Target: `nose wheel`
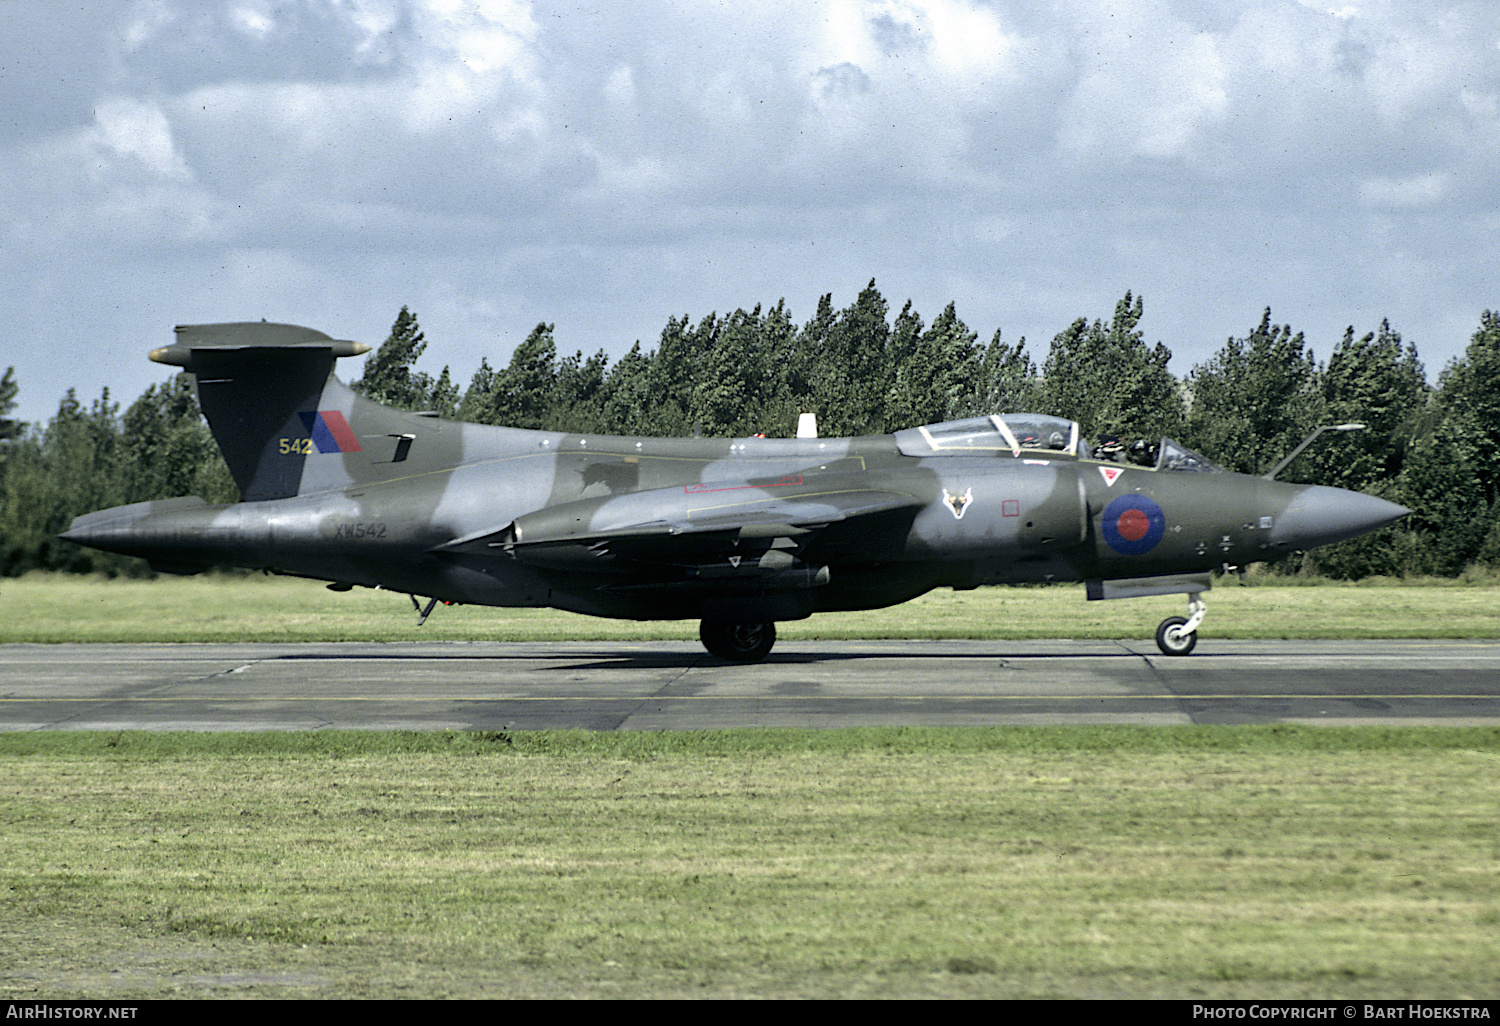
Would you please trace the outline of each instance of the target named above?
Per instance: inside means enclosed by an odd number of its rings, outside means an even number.
[[[1159,648],[1164,654],[1172,656],[1184,656],[1192,653],[1197,641],[1197,630],[1206,615],[1206,604],[1197,593],[1190,595],[1188,604],[1189,618],[1169,617],[1163,620],[1156,631],[1156,642]]]

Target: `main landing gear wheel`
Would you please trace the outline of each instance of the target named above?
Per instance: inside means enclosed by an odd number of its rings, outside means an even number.
[[[1186,618],[1173,616],[1162,621],[1156,632],[1156,644],[1165,655],[1185,656],[1192,652],[1196,644],[1197,638],[1196,631],[1183,631],[1182,627],[1188,622]]]
[[[723,623],[704,620],[700,625],[700,640],[710,654],[732,662],[751,663],[765,658],[773,647],[776,637],[775,622],[759,623]]]

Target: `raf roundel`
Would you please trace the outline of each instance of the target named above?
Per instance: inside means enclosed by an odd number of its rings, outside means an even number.
[[[1141,494],[1119,496],[1106,507],[1101,518],[1101,526],[1104,539],[1111,549],[1125,555],[1140,555],[1151,551],[1161,540],[1165,531],[1165,516],[1161,508],[1153,499]]]

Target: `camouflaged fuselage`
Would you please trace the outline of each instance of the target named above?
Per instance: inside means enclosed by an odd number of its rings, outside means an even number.
[[[891,435],[819,439],[666,439],[564,434],[475,425],[396,411],[361,398],[330,374],[339,342],[289,326],[226,325],[179,329],[179,343],[152,356],[195,373],[201,403],[246,501],[213,507],[191,498],[116,508],[78,518],[65,538],[143,557],[173,572],[232,565],[462,602],[502,606],[548,606],[613,618],[763,622],[896,604],[938,587],[1154,577],[1247,563],[1368,531],[1405,511],[1367,496],[1222,472],[1203,461],[1156,469],[1080,458],[1075,427],[1068,452],[1040,444],[943,448],[935,426]]]

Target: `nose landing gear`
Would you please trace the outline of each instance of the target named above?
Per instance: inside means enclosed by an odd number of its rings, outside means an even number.
[[[1202,599],[1200,593],[1193,593],[1188,596],[1188,618],[1178,617],[1169,617],[1163,620],[1156,631],[1156,642],[1159,648],[1164,654],[1174,656],[1184,656],[1192,653],[1197,641],[1196,632],[1206,614],[1206,604]]]

